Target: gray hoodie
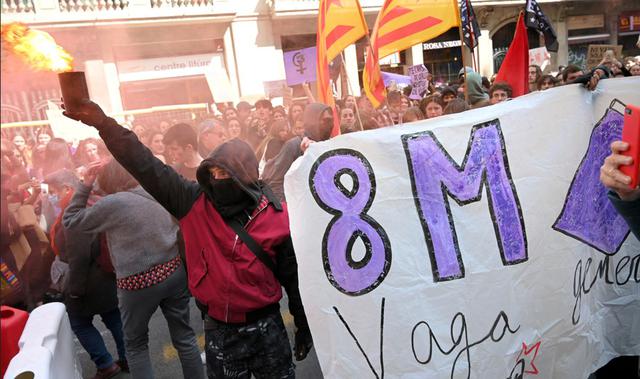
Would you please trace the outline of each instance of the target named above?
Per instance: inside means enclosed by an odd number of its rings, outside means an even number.
[[[65,228],[90,233],[105,232],[112,261],[118,279],[145,271],[155,265],[167,262],[178,255],[177,233],[179,229],[177,224],[169,213],[138,185],[130,190],[109,195],[99,200],[92,207],[87,208],[86,204],[92,189],[80,183],[62,219]]]
[[[482,84],[482,78],[480,74],[473,72],[467,74],[465,83],[469,99],[470,105],[473,106],[483,101],[488,101],[489,97],[484,91]]]

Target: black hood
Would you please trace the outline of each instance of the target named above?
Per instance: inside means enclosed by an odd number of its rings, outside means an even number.
[[[305,107],[305,110],[303,115],[305,135],[312,140],[317,141],[323,141],[329,139],[331,131],[331,129],[324,131],[321,123],[321,116],[324,111],[332,109],[328,106],[320,103],[311,103]]]
[[[202,161],[197,170],[196,175],[198,182],[206,191],[209,196],[212,196],[211,177],[209,170],[213,166],[225,169],[236,183],[257,203],[262,195],[261,185],[259,181],[258,162],[252,148],[245,142],[237,138],[226,142],[220,145],[212,151],[208,158]]]

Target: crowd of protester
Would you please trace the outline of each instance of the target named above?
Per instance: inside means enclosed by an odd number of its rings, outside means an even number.
[[[162,179],[145,177],[148,173],[135,171],[136,157],[117,156],[124,168],[116,161],[102,139],[88,138],[74,145],[54,136],[46,126],[29,136],[18,132],[2,142],[2,241],[0,267],[2,271],[2,303],[29,310],[47,301],[63,301],[67,306],[73,331],[96,365],[96,378],[112,377],[122,370],[131,370],[135,377],[152,377],[147,325],[153,312],[160,306],[169,326],[173,343],[179,353],[185,377],[198,378],[203,376],[193,330],[189,327],[187,272],[180,258],[185,246],[177,220],[191,209],[180,210],[183,206],[155,201],[166,194],[152,184]],[[140,163],[162,172],[165,163],[183,178],[170,176],[169,185],[191,193],[210,190],[208,180],[203,178],[202,167],[215,171],[220,168],[206,159],[222,145],[233,146],[253,156],[257,165],[257,175],[251,175],[250,187],[260,177],[280,200],[284,200],[283,177],[295,159],[302,155],[310,143],[329,139],[335,116],[331,108],[308,99],[274,107],[270,100],[262,99],[253,104],[244,101],[220,106],[220,114],[192,124],[163,121],[155,125],[132,124],[131,130],[158,161],[140,157]],[[389,87],[386,103],[376,110],[367,97],[348,95],[336,101],[336,114],[343,134],[392,126],[493,105],[511,99],[513,91],[507,82],[496,82],[465,67],[456,81],[438,86],[430,85],[428,93],[418,99],[410,99],[411,88]],[[640,74],[640,61],[625,66],[615,60],[605,61],[589,72],[571,64],[554,74],[546,74],[536,65],[529,66],[529,91],[542,91],[565,84],[580,83],[592,90],[601,79]],[[91,322],[99,314],[116,342],[118,359],[114,359],[107,350],[102,337]],[[98,121],[81,119],[86,123],[99,127]],[[192,188],[187,183],[199,182],[202,189]],[[307,346],[311,335],[299,337]],[[298,327],[309,329],[304,319]],[[216,209],[227,209],[224,205],[216,204]],[[236,170],[254,170],[237,166]]]

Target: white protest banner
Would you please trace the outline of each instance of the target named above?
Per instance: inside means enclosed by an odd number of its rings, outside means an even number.
[[[274,81],[264,81],[263,83],[265,95],[269,98],[283,97],[291,94],[293,90],[289,87],[288,87],[285,80],[276,80]]]
[[[412,91],[409,97],[412,99],[417,100],[422,98],[424,93],[428,90],[428,77],[429,70],[422,64],[418,64],[420,65],[415,65],[408,68],[408,73],[411,79]]]
[[[620,138],[623,118],[618,101],[640,105],[640,78],[604,79],[593,93],[576,84],[533,93],[493,106],[399,126],[343,135],[325,142],[314,143],[289,171],[284,181],[292,235],[299,266],[300,290],[323,374],[328,378],[583,378],[618,355],[640,355],[640,244],[611,204],[599,179],[599,168],[609,152],[609,142]]]
[[[49,121],[52,132],[56,138],[61,138],[68,142],[77,142],[87,138],[100,138],[97,129],[84,127],[82,123],[69,118],[63,115],[63,110],[54,103],[52,102],[48,102],[48,106],[45,112]]]
[[[226,69],[222,66],[217,65],[212,62],[204,71],[205,77],[215,103],[231,102],[236,103],[238,102],[238,97],[237,92],[231,84]]]

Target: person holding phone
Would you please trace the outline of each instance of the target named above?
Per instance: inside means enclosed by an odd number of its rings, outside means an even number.
[[[633,164],[633,158],[622,154],[629,149],[629,143],[622,141],[614,141],[611,145],[611,154],[605,160],[600,170],[600,181],[610,190],[609,194],[609,198],[612,203],[621,216],[625,219],[632,233],[640,240],[640,187],[629,188],[632,178],[620,171],[620,166]]]

